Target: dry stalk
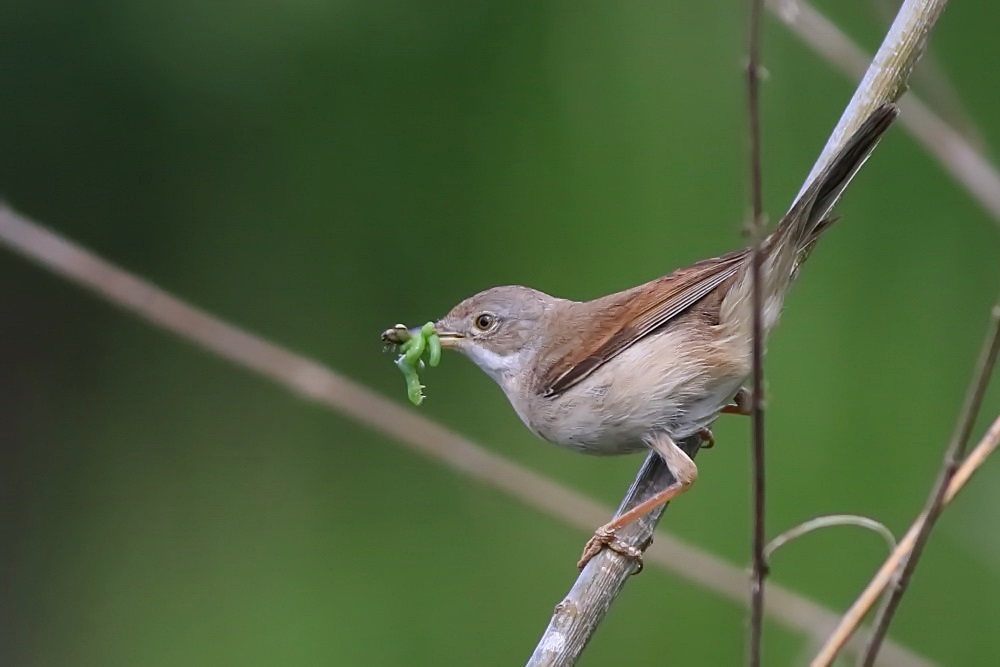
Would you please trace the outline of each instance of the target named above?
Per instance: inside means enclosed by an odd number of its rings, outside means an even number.
[[[856,632],[865,616],[888,586],[900,567],[912,553],[928,516],[925,511],[918,517],[859,597],[845,615],[838,626],[811,663],[811,667],[827,667],[831,665],[852,635]],[[982,439],[958,468],[945,489],[942,507],[947,506],[970,479],[973,474],[1000,445],[1000,417],[997,417]]]
[[[917,536],[913,549],[895,578],[884,605],[880,610],[875,621],[873,630],[861,662],[864,667],[871,666],[888,631],[888,627],[908,586],[930,534],[943,508],[944,494],[959,465],[965,457],[967,444],[977,417],[1000,350],[1000,299],[991,311],[991,327],[972,378],[951,440],[946,450],[938,479],[928,498],[925,513],[926,517]]]

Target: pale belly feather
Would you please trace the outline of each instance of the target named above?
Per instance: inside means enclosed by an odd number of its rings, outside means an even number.
[[[728,339],[722,337],[694,339],[689,327],[679,327],[650,337],[627,349],[584,381],[551,400],[535,395],[531,407],[511,401],[524,423],[542,439],[585,453],[599,455],[625,454],[646,449],[644,438],[657,430],[665,431],[675,440],[683,439],[710,425],[723,407],[731,401],[750,372],[745,353],[731,349]]]

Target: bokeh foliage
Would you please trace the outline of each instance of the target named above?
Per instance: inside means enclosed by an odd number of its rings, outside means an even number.
[[[13,205],[169,290],[405,401],[401,378],[376,336],[395,321],[422,323],[478,289],[514,281],[572,298],[596,297],[736,246],[747,203],[742,2],[330,1],[250,2],[10,0],[0,7],[0,190]],[[18,666],[341,665],[511,665],[523,661],[570,580],[584,536],[109,307],[90,295],[5,252],[0,258],[2,540],[0,662]],[[900,533],[921,507],[952,425],[998,284],[998,227],[899,127],[880,147],[839,208],[844,221],[819,245],[795,290],[768,353],[769,525],[772,533],[822,512],[859,512],[878,517]],[[944,664],[993,665],[1000,650],[999,468],[989,465],[941,523],[892,635]],[[738,664],[744,653],[744,611],[681,580],[650,570],[630,585],[590,647],[584,664]],[[789,204],[853,87],[769,19],[764,49],[770,77],[764,89],[765,202],[773,218]],[[524,430],[495,387],[463,360],[450,358],[428,374],[424,413],[566,483],[616,503],[640,459],[591,459],[539,444]],[[740,565],[749,559],[748,423],[722,419],[696,489],[672,507],[665,525],[676,534]],[[955,3],[934,38],[935,52],[991,143],[1000,143],[995,31],[1000,9],[988,3]],[[885,553],[878,538],[843,530],[812,536],[776,556],[774,579],[832,607],[847,605]],[[822,7],[873,50],[882,29],[870,4],[826,1]],[[801,664],[804,639],[772,623],[766,627],[766,664]],[[984,410],[997,413],[1000,387],[993,386]]]

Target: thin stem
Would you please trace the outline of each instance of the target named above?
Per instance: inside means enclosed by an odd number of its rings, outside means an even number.
[[[764,379],[763,356],[762,293],[760,282],[761,264],[760,248],[764,225],[763,214],[762,173],[760,115],[760,56],[762,0],[750,0],[747,78],[747,90],[750,148],[750,170],[752,217],[750,231],[752,241],[750,263],[752,317],[752,382],[751,399],[752,433],[752,485],[753,507],[751,590],[748,659],[750,667],[761,666],[765,583],[768,567],[764,551],[766,547],[765,512],[765,434],[763,384]]]
[[[917,532],[912,550],[895,576],[892,588],[874,623],[874,628],[860,662],[863,667],[870,667],[874,662],[892,619],[907,588],[933,528],[943,509],[948,487],[965,456],[967,444],[977,417],[1000,350],[1000,299],[991,311],[991,324],[976,365],[951,440],[948,445],[937,481],[928,499],[924,514],[925,518]]]
[[[769,560],[776,551],[809,533],[833,527],[846,526],[854,526],[866,529],[877,533],[884,538],[890,551],[896,547],[895,537],[885,525],[878,521],[861,515],[841,514],[816,516],[801,523],[782,533],[769,542],[765,550],[765,557]]]

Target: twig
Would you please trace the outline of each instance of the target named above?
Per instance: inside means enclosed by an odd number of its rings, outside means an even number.
[[[967,444],[977,417],[1000,350],[1000,299],[991,311],[991,325],[978,360],[951,440],[947,448],[937,481],[928,499],[923,520],[916,535],[912,549],[894,579],[892,588],[875,621],[873,630],[861,662],[864,667],[869,667],[873,664],[892,619],[907,588],[933,528],[943,509],[945,494],[952,479],[965,456]]]
[[[936,114],[917,96],[910,94],[898,102],[902,112],[898,122],[939,162],[955,181],[962,185],[985,210],[1000,224],[1000,174],[987,157],[962,135]],[[849,77],[860,77],[865,71],[872,59],[820,12],[803,0],[767,0],[767,8],[811,48]]]
[[[748,40],[747,91],[750,150],[750,171],[752,216],[749,229],[751,240],[750,266],[752,323],[752,378],[751,397],[752,443],[751,484],[753,503],[751,562],[750,617],[749,627],[748,664],[752,667],[759,667],[761,663],[765,583],[769,568],[764,553],[766,544],[765,433],[763,385],[764,379],[763,355],[762,292],[760,283],[761,263],[760,243],[763,236],[763,210],[759,88],[760,82],[760,55],[762,0],[750,0]]]
[[[583,570],[562,602],[558,604],[526,667],[568,667],[576,663],[599,624],[635,569],[635,562],[609,549],[605,549],[592,559]],[[618,509],[617,516],[652,496],[675,481],[659,455],[652,451],[645,460],[636,478]],[[626,544],[644,549],[649,546],[656,526],[667,506],[663,506],[628,525],[618,535]],[[693,437],[679,444],[689,456],[694,457],[701,443],[701,437]]]
[[[811,663],[811,667],[827,667],[831,665],[843,647],[860,625],[862,620],[891,581],[892,577],[899,567],[912,552],[922,525],[926,518],[926,513],[922,513],[912,525],[890,556],[883,564],[866,588],[841,620],[837,627]],[[969,480],[973,474],[1000,445],[1000,418],[998,416],[982,439],[957,470],[948,485],[944,495],[943,504],[948,505]],[[884,652],[881,660],[886,661]]]

